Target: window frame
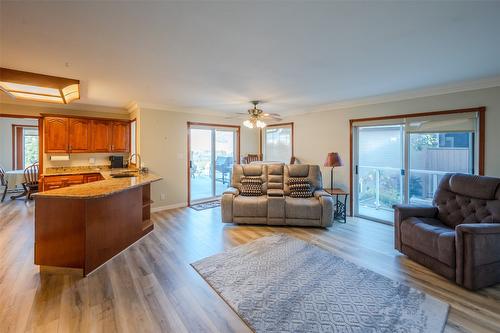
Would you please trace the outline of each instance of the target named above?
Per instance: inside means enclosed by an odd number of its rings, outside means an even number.
[[[24,137],[24,129],[29,128],[31,129],[36,128],[38,131],[38,137],[39,142],[38,149],[40,149],[40,129],[38,125],[32,125],[12,124],[12,170],[22,170],[26,167],[24,159],[25,154]],[[38,154],[40,160],[40,151]],[[37,162],[40,163],[40,161]]]
[[[280,127],[290,127],[291,129],[291,158],[295,156],[294,151],[294,122],[286,122],[288,123],[284,123],[270,124],[265,127],[260,129],[259,144],[259,153],[262,157],[263,160],[265,160],[264,152],[265,138],[264,132],[267,128]]]

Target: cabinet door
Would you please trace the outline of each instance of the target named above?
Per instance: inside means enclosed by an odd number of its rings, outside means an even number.
[[[70,175],[68,176],[61,176],[61,179],[64,184],[68,186],[83,184],[84,182],[84,176],[82,175]]]
[[[56,117],[46,117],[44,120],[45,148],[45,153],[64,153],[68,151],[69,142],[68,138],[68,134],[69,124],[68,118]]]
[[[86,183],[98,181],[102,179],[101,175],[97,173],[95,174],[88,174],[84,176],[84,183]]]
[[[44,184],[43,188],[45,192],[46,191],[50,190],[57,189],[64,187],[65,187],[62,182],[51,182],[49,183],[44,183]]]
[[[130,127],[128,122],[112,122],[112,152],[128,152],[129,150],[130,131]]]
[[[111,133],[112,129],[110,121],[100,120],[92,120],[91,123],[92,132],[91,137],[91,150],[94,152],[111,152]]]
[[[73,153],[88,152],[90,151],[91,139],[91,121],[87,119],[69,118],[69,152]]]

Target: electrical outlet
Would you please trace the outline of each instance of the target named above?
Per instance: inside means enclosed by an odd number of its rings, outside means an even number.
[[[166,194],[165,193],[161,193],[160,196],[160,200],[163,200],[161,201],[166,200]]]
[[[95,158],[91,157],[90,159],[89,157],[89,164],[94,165],[95,163]]]

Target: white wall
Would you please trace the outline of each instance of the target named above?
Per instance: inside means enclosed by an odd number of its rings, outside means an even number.
[[[135,112],[134,117],[138,119],[138,125],[140,129],[139,148],[143,163],[153,172],[161,176],[163,180],[152,184],[152,192],[153,208],[187,204],[187,121],[223,124],[241,125],[241,119],[226,119],[222,117],[186,113],[172,112],[161,110],[141,109],[138,116]],[[242,126],[240,136],[240,155],[258,152],[259,138],[259,131],[255,129],[251,130]],[[167,195],[165,200],[160,200],[162,192]]]
[[[284,121],[294,121],[294,153],[301,163],[318,164],[323,168],[323,181],[325,186],[330,183],[330,169],[322,166],[328,152],[339,152],[344,162],[344,167],[335,168],[335,179],[337,187],[349,189],[349,119],[392,115],[446,110],[486,106],[486,143],[485,174],[500,177],[500,156],[498,148],[500,141],[500,87],[493,88],[411,99],[403,101],[376,104],[287,117]]]
[[[12,118],[0,117],[0,165],[6,170],[12,170],[12,124],[21,125],[38,125],[38,121],[36,119]]]

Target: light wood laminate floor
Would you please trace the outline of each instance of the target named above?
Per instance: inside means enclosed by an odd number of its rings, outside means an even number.
[[[336,224],[327,230],[320,229],[255,226],[235,226],[220,223],[220,209],[197,211],[188,208],[154,213],[155,230],[85,279],[74,275],[39,273],[38,267],[33,264],[33,202],[27,205],[22,201],[9,201],[0,205],[0,332],[88,332],[251,332],[248,328],[222,299],[218,296],[190,266],[191,262],[272,233],[286,233],[305,240],[313,240],[338,255],[393,279],[406,283],[448,302],[451,306],[446,332],[500,332],[500,285],[474,293],[456,286],[393,250],[393,227],[359,219],[349,219],[347,224]]]

